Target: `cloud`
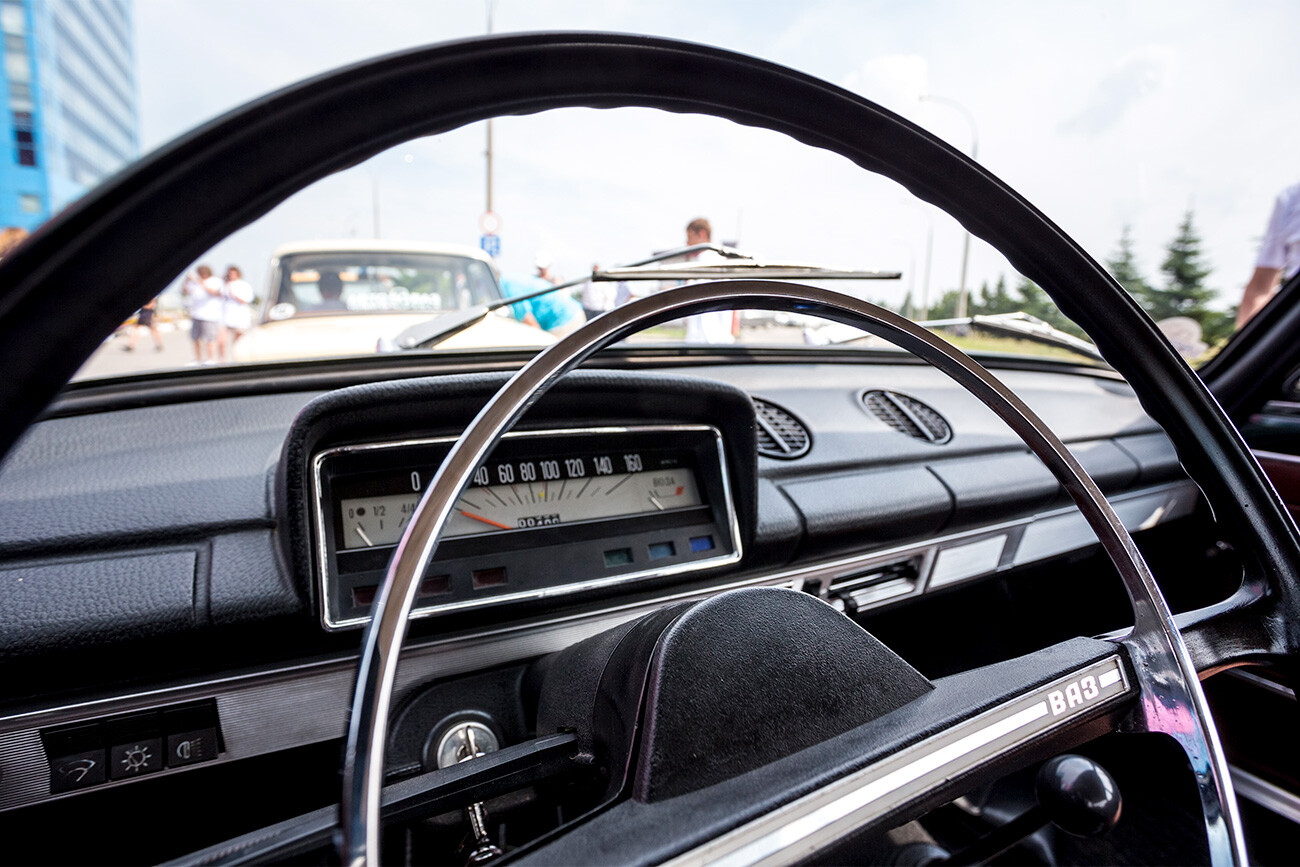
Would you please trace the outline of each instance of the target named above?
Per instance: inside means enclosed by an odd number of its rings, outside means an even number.
[[[1106,74],[1099,80],[1083,110],[1062,123],[1059,130],[1063,133],[1095,136],[1115,128],[1135,106],[1155,92],[1172,77],[1176,66],[1177,52],[1173,47],[1165,45],[1146,45],[1126,55]]]

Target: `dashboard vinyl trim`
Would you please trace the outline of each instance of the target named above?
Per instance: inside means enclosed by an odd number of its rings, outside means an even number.
[[[39,730],[128,712],[205,699],[216,699],[226,749],[215,762],[165,770],[150,776],[158,778],[343,736],[357,658],[351,654],[332,658],[11,713],[0,717],[0,771],[6,783],[0,791],[0,811],[82,794],[78,791],[50,794],[49,764],[39,737]],[[1078,511],[1069,505],[1032,515],[920,541],[659,595],[652,598],[607,605],[597,610],[488,627],[473,636],[455,636],[414,644],[405,649],[395,691],[402,693],[427,682],[432,676],[448,677],[545,655],[671,603],[703,598],[734,589],[759,586],[782,586],[798,590],[887,563],[916,557],[922,565],[914,591],[904,595],[885,598],[867,607],[875,609],[913,599],[929,590],[929,573],[939,551],[1006,534],[1007,550],[997,571],[1010,567],[1023,529],[1037,521]],[[1142,488],[1111,498],[1117,503],[1162,497],[1187,503],[1196,487],[1185,481]],[[134,779],[99,784],[90,792],[135,783]],[[1167,509],[1159,514],[1161,523],[1183,514]],[[1075,548],[1091,544],[1084,538],[1075,538]]]

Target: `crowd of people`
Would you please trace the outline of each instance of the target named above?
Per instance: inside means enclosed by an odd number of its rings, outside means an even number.
[[[233,264],[227,268],[224,280],[214,275],[209,265],[199,265],[184,281],[181,291],[191,323],[190,334],[197,363],[204,365],[228,360],[229,347],[252,325],[252,307],[254,295],[251,285],[243,278],[241,270]]]

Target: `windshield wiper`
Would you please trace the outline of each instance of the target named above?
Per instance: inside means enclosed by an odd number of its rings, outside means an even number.
[[[579,278],[517,296],[501,299],[437,317],[407,328],[390,341],[380,340],[380,352],[430,348],[475,325],[495,310],[589,282],[725,279],[738,278],[782,279],[900,279],[901,272],[853,271],[784,263],[765,263],[734,248],[706,243],[671,249],[618,268],[592,272]],[[695,265],[689,259],[703,252],[711,252],[726,258],[728,262],[708,261]],[[678,260],[675,268],[656,264]]]
[[[981,315],[957,318],[917,321],[917,325],[930,329],[964,326],[1003,336],[1015,337],[1050,346],[1067,349],[1078,354],[1104,363],[1105,359],[1093,344],[1059,329],[1023,311],[1010,313]],[[837,337],[825,341],[825,345],[842,345],[869,337],[867,333],[855,328],[853,336]]]
[[[1104,358],[1094,344],[1064,331],[1044,321],[1022,311],[1012,313],[980,315],[959,319],[922,321],[916,324],[929,328],[966,325],[996,334],[1022,338],[1045,345],[1065,348],[1084,356],[1104,362]]]

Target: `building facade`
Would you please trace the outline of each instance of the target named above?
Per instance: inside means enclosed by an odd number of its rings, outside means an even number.
[[[0,115],[0,138],[10,146],[0,149],[0,226],[35,227],[138,156],[139,144],[131,0],[0,0],[0,31],[3,35],[0,95],[5,110]]]

